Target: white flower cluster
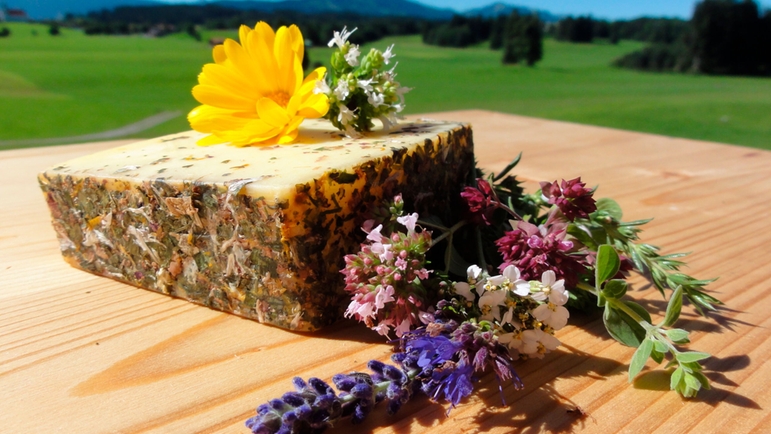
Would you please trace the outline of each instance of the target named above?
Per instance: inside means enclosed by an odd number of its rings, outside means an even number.
[[[547,271],[543,273],[540,281],[526,281],[520,278],[520,270],[512,265],[506,267],[501,275],[489,276],[479,266],[473,265],[467,269],[468,282],[459,282],[454,284],[455,293],[465,298],[468,307],[478,308],[480,313],[479,319],[493,322],[499,342],[509,347],[515,357],[522,356],[540,358],[560,344],[559,340],[553,336],[554,332],[564,327],[569,317],[569,312],[564,306],[568,300],[569,294],[564,285],[564,280],[557,280],[554,271]]]
[[[389,70],[385,70],[385,65],[389,65],[393,56],[393,44],[383,52],[373,49],[362,58],[359,46],[347,40],[356,29],[349,31],[344,27],[342,31],[335,31],[333,38],[328,42],[329,47],[338,46],[338,51],[332,56],[331,67],[332,75],[330,83],[327,77],[317,82],[314,92],[326,94],[330,100],[330,108],[327,117],[332,123],[351,137],[359,137],[361,132],[368,131],[373,127],[371,120],[375,118],[380,119],[385,130],[389,130],[397,121],[397,116],[404,108],[404,94],[412,89],[402,86],[396,81],[395,64]]]

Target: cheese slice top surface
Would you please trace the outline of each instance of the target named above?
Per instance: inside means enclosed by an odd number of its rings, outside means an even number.
[[[204,183],[229,184],[241,181],[251,194],[279,194],[331,171],[345,171],[371,160],[389,156],[399,149],[410,147],[464,125],[454,122],[428,120],[402,121],[387,132],[379,128],[361,138],[354,139],[346,137],[326,120],[304,120],[295,143],[287,145],[269,145],[238,147],[223,144],[203,147],[195,144],[205,134],[190,131],[139,142],[110,149],[74,159],[48,169],[57,174],[133,181],[200,182]]]

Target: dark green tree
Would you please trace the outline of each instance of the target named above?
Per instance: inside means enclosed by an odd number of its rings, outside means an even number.
[[[579,43],[591,43],[594,37],[595,27],[595,22],[591,17],[585,16],[587,17],[576,17],[578,18],[568,17],[560,21],[559,21],[556,35],[558,40]]]
[[[705,0],[697,5],[691,22],[692,32],[691,50],[694,58],[694,69],[700,72],[715,74],[759,74],[762,55],[759,50],[762,38],[761,21],[756,3],[752,1],[736,2],[732,0]]]
[[[491,25],[490,34],[490,49],[497,50],[503,47],[505,28],[506,30],[507,17],[504,15],[500,15],[494,19]]]
[[[6,37],[10,36],[11,32],[9,28],[7,27],[2,27],[4,28],[0,29],[0,37]]]
[[[197,41],[201,41],[202,37],[195,24],[189,23],[186,27],[186,33],[190,36]]]
[[[50,35],[55,36],[61,35],[60,34],[60,27],[58,23],[55,22],[51,24],[48,31]]]
[[[522,16],[514,12],[509,17],[507,21],[505,33],[504,51],[502,61],[504,64],[524,62],[529,66],[533,66],[537,61],[541,60],[543,53],[543,25],[536,15]]]

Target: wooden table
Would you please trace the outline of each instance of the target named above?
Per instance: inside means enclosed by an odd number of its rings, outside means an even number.
[[[640,380],[628,385],[626,371],[633,351],[609,339],[599,319],[576,317],[557,336],[565,344],[542,361],[517,362],[516,367],[526,386],[522,391],[504,388],[507,407],[502,406],[496,382],[491,375],[484,376],[475,395],[447,415],[446,408],[419,395],[391,419],[382,408],[356,431],[385,433],[524,432],[760,432],[771,430],[771,364],[765,363],[771,356],[771,228],[771,153],[759,150],[479,111],[465,111],[428,115],[473,123],[479,163],[487,169],[500,170],[521,150],[525,155],[516,172],[534,190],[537,181],[581,176],[588,185],[599,185],[598,197],[609,196],[621,202],[627,220],[656,217],[644,233],[644,241],[665,246],[664,252],[692,251],[687,272],[699,278],[721,277],[709,289],[727,304],[720,314],[704,320],[686,306],[681,325],[694,330],[692,348],[714,354],[705,364],[714,388],[689,401],[668,390],[668,377],[650,361]],[[41,170],[59,162],[121,143],[108,142],[0,152],[0,397],[0,433],[58,432],[79,433],[120,432],[239,433],[257,405],[288,390],[292,376],[331,378],[335,373],[362,370],[369,359],[388,360],[390,348],[375,333],[347,321],[315,335],[288,332],[71,269],[62,259],[35,176]],[[659,313],[666,306],[656,291],[636,280],[634,296]],[[352,432],[346,422],[330,432]]]

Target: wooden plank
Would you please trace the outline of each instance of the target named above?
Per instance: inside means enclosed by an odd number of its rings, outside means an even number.
[[[611,341],[598,319],[575,315],[558,336],[564,345],[544,359],[517,363],[516,368],[527,387],[520,392],[507,385],[502,391],[508,406],[502,406],[497,382],[489,375],[481,378],[478,392],[448,415],[445,407],[418,396],[393,418],[380,409],[356,431],[386,433],[553,431],[616,432],[762,432],[769,423],[771,365],[763,364],[771,355],[771,293],[766,282],[771,279],[771,233],[764,224],[771,211],[771,153],[759,150],[479,111],[460,111],[425,116],[473,123],[479,163],[488,170],[500,170],[521,151],[525,154],[516,174],[535,190],[538,181],[580,177],[590,185],[599,185],[598,195],[617,198],[629,219],[655,217],[644,234],[645,241],[665,246],[665,252],[692,251],[687,272],[701,278],[721,276],[710,288],[728,307],[707,321],[686,308],[682,325],[693,330],[693,347],[715,355],[705,365],[714,387],[693,400],[683,400],[668,390],[668,378],[650,363],[634,385],[627,384],[626,368],[633,351]],[[57,428],[71,432],[247,432],[242,423],[257,405],[288,390],[292,376],[331,378],[335,373],[365,368],[368,359],[388,360],[390,349],[379,336],[347,320],[317,334],[291,333],[74,270],[62,260],[35,177],[40,170],[70,158],[120,144],[120,141],[0,152],[0,283],[0,389],[5,397],[0,418],[2,432],[35,432]],[[658,293],[636,279],[634,295],[660,314],[666,305]],[[329,432],[351,432],[348,423]],[[728,419],[731,427],[719,428]]]

